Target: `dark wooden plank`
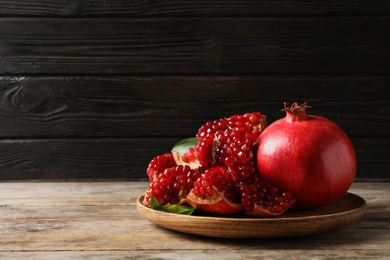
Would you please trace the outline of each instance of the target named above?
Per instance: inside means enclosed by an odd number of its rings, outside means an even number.
[[[122,180],[146,180],[145,170],[150,160],[159,154],[169,151],[179,138],[168,138],[164,139],[154,138],[146,138],[144,139],[82,139],[14,140],[0,140],[0,180],[97,180],[101,179]],[[389,156],[390,138],[368,139],[359,138],[352,141],[356,149],[358,164],[357,180],[390,180],[390,161]]]
[[[263,1],[238,1],[234,0],[212,1],[205,0],[191,1],[170,0],[164,1],[133,1],[113,0],[109,1],[95,0],[73,0],[64,2],[59,0],[50,1],[36,0],[22,0],[15,2],[11,2],[7,0],[0,0],[0,16],[9,16],[70,17],[82,17],[97,16],[102,17],[124,15],[122,16],[141,17],[183,17],[200,16],[204,17],[233,16],[241,16],[245,17],[252,16],[285,16],[298,15],[302,16],[335,15],[385,15],[390,13],[390,3],[386,0],[379,0],[371,1],[367,0],[317,1],[292,0],[286,1],[269,0]]]
[[[0,180],[65,180],[80,179],[95,180],[104,179],[121,180],[132,179],[130,180],[146,179],[146,168],[150,160],[155,156],[170,150],[173,145],[180,139],[108,139],[63,139],[33,140],[29,139],[25,140],[0,140]]]
[[[268,116],[269,124],[285,115],[280,110],[283,106],[283,102],[308,102],[313,107],[308,113],[324,116],[336,122],[352,137],[390,137],[390,94],[388,90],[390,77],[265,77],[245,76],[215,77],[211,76],[197,77],[174,76],[170,77],[135,77],[117,76],[115,77],[0,77],[0,138],[14,138],[39,137],[52,138],[75,137],[186,137],[195,135],[198,128],[205,122],[240,113],[259,111]]]
[[[390,27],[390,17],[379,17],[307,18],[222,18],[130,19],[126,18],[110,19],[78,19],[6,18],[0,19],[0,71],[1,75],[50,74],[97,74],[170,75],[179,73],[188,75],[211,74],[221,74],[290,75],[302,74],[309,75],[390,75],[390,39],[388,31]]]

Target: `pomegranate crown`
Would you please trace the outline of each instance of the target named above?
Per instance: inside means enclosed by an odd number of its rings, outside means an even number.
[[[288,119],[288,121],[296,121],[300,119],[304,119],[307,117],[306,114],[306,109],[312,107],[307,105],[307,101],[300,105],[299,106],[297,102],[294,102],[291,106],[284,102],[284,109],[281,110],[282,112],[286,112]]]
[[[288,103],[284,102],[284,107],[281,111],[283,112],[284,110],[285,112],[289,111],[293,113],[299,113],[300,111],[304,111],[308,108],[311,108],[311,106],[307,106],[307,101],[300,105],[299,106],[297,102],[295,102],[290,106]]]

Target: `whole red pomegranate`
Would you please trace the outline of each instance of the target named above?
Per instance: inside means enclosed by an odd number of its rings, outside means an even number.
[[[278,120],[268,126],[259,137],[259,144],[257,152],[257,169],[260,175],[282,189],[291,192],[296,199],[295,208],[307,209],[325,205],[338,199],[345,194],[350,187],[355,177],[357,165],[355,152],[351,142],[342,129],[333,122],[321,116],[307,115],[305,110],[309,107],[305,103],[300,106],[295,102],[291,107],[285,104],[286,117]]]

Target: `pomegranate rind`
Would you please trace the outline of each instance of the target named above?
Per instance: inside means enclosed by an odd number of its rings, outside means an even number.
[[[209,168],[213,166],[215,162],[215,153],[216,141],[213,134],[198,138],[194,137],[184,139],[179,142],[175,144],[171,151],[174,160],[177,165],[188,165],[192,169]]]
[[[222,214],[226,215],[230,214],[234,214],[242,211],[243,209],[242,205],[237,203],[233,203],[226,199],[223,192],[219,192],[213,185],[214,193],[214,197],[205,199],[199,197],[192,191],[189,193],[186,199],[187,203],[196,209],[204,212],[216,214]]]
[[[182,140],[176,144],[174,146],[171,151],[172,154],[177,165],[187,165],[191,167],[191,169],[196,169],[200,167],[201,166],[198,161],[194,159],[192,162],[184,162],[182,158],[183,155],[188,152],[189,149],[195,147],[198,141],[198,138],[194,138],[193,137]]]
[[[264,208],[259,206],[255,206],[253,210],[249,211],[249,210],[244,211],[245,214],[249,216],[256,217],[273,217],[278,216],[282,214],[286,211],[291,208],[291,207],[279,212],[272,212]]]

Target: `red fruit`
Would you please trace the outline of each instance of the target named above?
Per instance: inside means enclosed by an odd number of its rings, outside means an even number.
[[[202,177],[198,179],[190,193],[188,194],[187,199],[188,204],[195,208],[205,212],[220,214],[231,214],[236,213],[242,210],[242,207],[240,203],[240,199],[236,182],[233,180],[231,175],[222,167],[213,167],[206,170]]]
[[[197,138],[199,138],[205,135],[217,133],[215,132],[222,130],[222,131],[226,130],[229,126],[228,120],[225,118],[224,118],[217,120],[208,122],[205,124],[201,126],[196,135]]]
[[[199,163],[203,168],[210,168],[215,162],[215,147],[216,143],[214,138],[214,134],[209,133],[211,134],[207,134],[200,137],[195,147],[195,152],[196,156],[195,156]]]
[[[256,141],[261,132],[267,127],[267,124],[266,117],[259,112],[254,112],[252,113],[246,113],[242,115],[235,115],[231,116],[228,120],[230,129],[231,128],[238,127],[245,127],[250,134],[250,138],[252,139],[253,143],[256,143]]]
[[[166,153],[156,157],[151,160],[146,171],[149,178],[150,182],[153,182],[158,176],[161,173],[167,168],[173,167],[177,165],[176,164],[173,156],[172,153]]]
[[[236,127],[223,131],[219,131],[215,134],[217,142],[215,154],[216,154],[216,162],[227,167],[229,171],[232,175],[235,181],[240,181],[247,178],[253,174],[254,174],[253,151],[253,141],[251,138],[251,133],[247,131],[247,127]]]
[[[194,169],[205,169],[210,167],[214,164],[215,160],[214,158],[215,148],[214,134],[208,134],[198,138],[188,138],[183,140],[178,143],[173,147],[172,152],[174,159],[177,165],[187,165]]]
[[[264,217],[275,216],[279,215],[293,206],[295,202],[295,198],[293,197],[291,193],[281,191],[278,187],[274,185],[257,174],[254,174],[249,178],[244,181],[240,182],[240,187],[241,203],[244,208],[245,214],[252,216],[260,217]]]
[[[230,128],[241,127],[245,127],[250,134],[251,132],[251,140],[255,143],[259,135],[267,126],[266,117],[259,112],[254,112],[252,113],[246,113],[242,115],[236,114],[238,115],[233,115],[228,118],[221,118],[223,119],[208,122],[201,127],[197,132],[196,137],[200,137],[211,133],[215,133],[219,131],[223,131]]]
[[[286,117],[275,122],[266,128],[259,138],[259,144],[257,154],[257,169],[261,175],[282,189],[290,191],[296,198],[296,207],[305,209],[321,206],[336,200],[345,194],[350,187],[355,177],[356,171],[356,159],[355,152],[350,140],[340,127],[331,121],[323,117],[306,114],[307,103],[300,106],[295,103],[290,107],[285,103]]]
[[[164,206],[172,204],[180,204],[184,203],[187,195],[193,187],[195,182],[200,178],[201,174],[199,171],[193,170],[188,166],[179,165],[177,166],[165,169],[153,182],[151,182],[145,194],[143,204],[150,207],[150,200],[153,195],[160,205]]]

